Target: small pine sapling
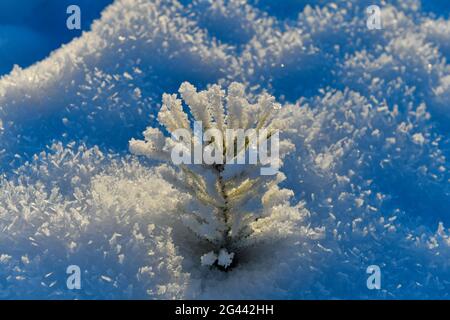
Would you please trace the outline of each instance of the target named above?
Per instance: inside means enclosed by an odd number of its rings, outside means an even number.
[[[194,86],[186,82],[179,87],[180,99],[175,95],[164,94],[162,107],[157,118],[162,129],[150,127],[144,132],[144,140],[130,140],[130,151],[137,155],[142,155],[170,164],[159,167],[160,174],[181,192],[188,193],[190,200],[180,209],[182,222],[200,238],[210,243],[211,251],[200,257],[201,265],[214,266],[226,270],[236,264],[237,256],[242,249],[270,237],[269,232],[274,233],[268,226],[271,216],[278,216],[276,232],[279,236],[288,231],[289,222],[287,217],[298,216],[298,208],[290,207],[289,201],[293,194],[291,190],[280,189],[278,184],[285,179],[284,173],[272,170],[281,166],[281,159],[294,147],[288,140],[278,140],[278,132],[285,122],[280,115],[281,105],[270,95],[263,93],[252,104],[247,97],[244,85],[231,82],[226,93],[219,85],[213,85],[206,90],[198,92]],[[255,156],[256,150],[268,150],[269,141],[271,145],[271,154],[267,157]],[[181,152],[185,161],[173,161]],[[245,159],[253,157],[258,160],[247,164]],[[198,161],[198,153],[205,158]],[[239,133],[244,133],[242,140]]]

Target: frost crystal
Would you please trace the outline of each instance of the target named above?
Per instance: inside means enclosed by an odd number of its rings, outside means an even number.
[[[217,256],[212,250],[211,252],[204,254],[201,258],[201,264],[204,266],[212,266],[217,260]]]
[[[219,253],[218,260],[218,265],[221,266],[226,269],[227,268],[231,265],[232,261],[233,261],[234,253],[228,253],[226,249],[221,249]]]

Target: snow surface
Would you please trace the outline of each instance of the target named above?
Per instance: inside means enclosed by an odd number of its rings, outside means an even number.
[[[25,69],[17,68],[0,80],[0,298],[193,298],[313,298],[450,298],[450,177],[449,170],[450,94],[450,21],[448,4],[440,0],[377,1],[382,7],[383,30],[366,29],[365,9],[370,1],[231,0],[227,1],[117,0],[93,24],[91,30],[51,54],[48,58]],[[281,186],[294,191],[294,203],[301,202],[301,227],[284,238],[256,246],[228,273],[202,266],[197,239],[180,223],[176,208],[184,199],[158,172],[159,163],[131,156],[127,150],[130,138],[141,138],[144,128],[155,123],[163,92],[174,93],[185,80],[202,89],[215,83],[245,82],[250,97],[267,89],[282,105],[287,128],[283,134],[297,149],[286,158],[282,170],[288,178]],[[72,292],[66,288],[66,267],[75,264],[82,269],[82,290]],[[382,272],[381,291],[366,289],[366,267],[379,264]],[[36,50],[43,49],[44,41],[36,39]],[[23,32],[17,26],[6,33]]]

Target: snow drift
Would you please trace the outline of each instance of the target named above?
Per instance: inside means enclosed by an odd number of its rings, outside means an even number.
[[[194,298],[420,298],[450,298],[450,230],[449,120],[450,78],[448,34],[448,8],[439,1],[392,1],[381,3],[383,29],[370,31],[365,28],[365,1],[283,1],[284,6],[267,1],[171,1],[117,0],[93,24],[91,30],[27,69],[16,68],[0,80],[0,159],[2,174],[0,185],[0,298]],[[226,273],[200,265],[196,238],[178,219],[177,206],[186,199],[160,175],[157,162],[129,156],[128,141],[139,137],[147,125],[155,125],[162,93],[174,93],[184,80],[203,90],[216,83],[227,85],[234,81],[243,82],[251,99],[266,91],[283,103],[280,113],[286,121],[282,138],[291,140],[296,150],[285,158],[282,170],[287,177],[280,187],[293,190],[292,204],[299,203],[300,223],[294,232],[252,248],[232,271]],[[366,268],[375,263],[382,269],[382,290],[372,292],[366,288]],[[75,264],[82,269],[82,290],[72,292],[66,288],[66,267]]]

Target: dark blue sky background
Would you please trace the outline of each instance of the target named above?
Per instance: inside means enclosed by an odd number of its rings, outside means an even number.
[[[72,4],[79,5],[81,9],[82,30],[89,30],[91,24],[93,20],[98,18],[103,8],[114,1],[112,0],[0,0],[0,75],[10,72],[14,64],[16,64],[22,67],[26,67],[46,57],[53,50],[57,49],[61,44],[70,42],[73,38],[81,35],[81,31],[75,30],[68,30],[66,26],[66,22],[68,15],[66,12],[67,7]]]

